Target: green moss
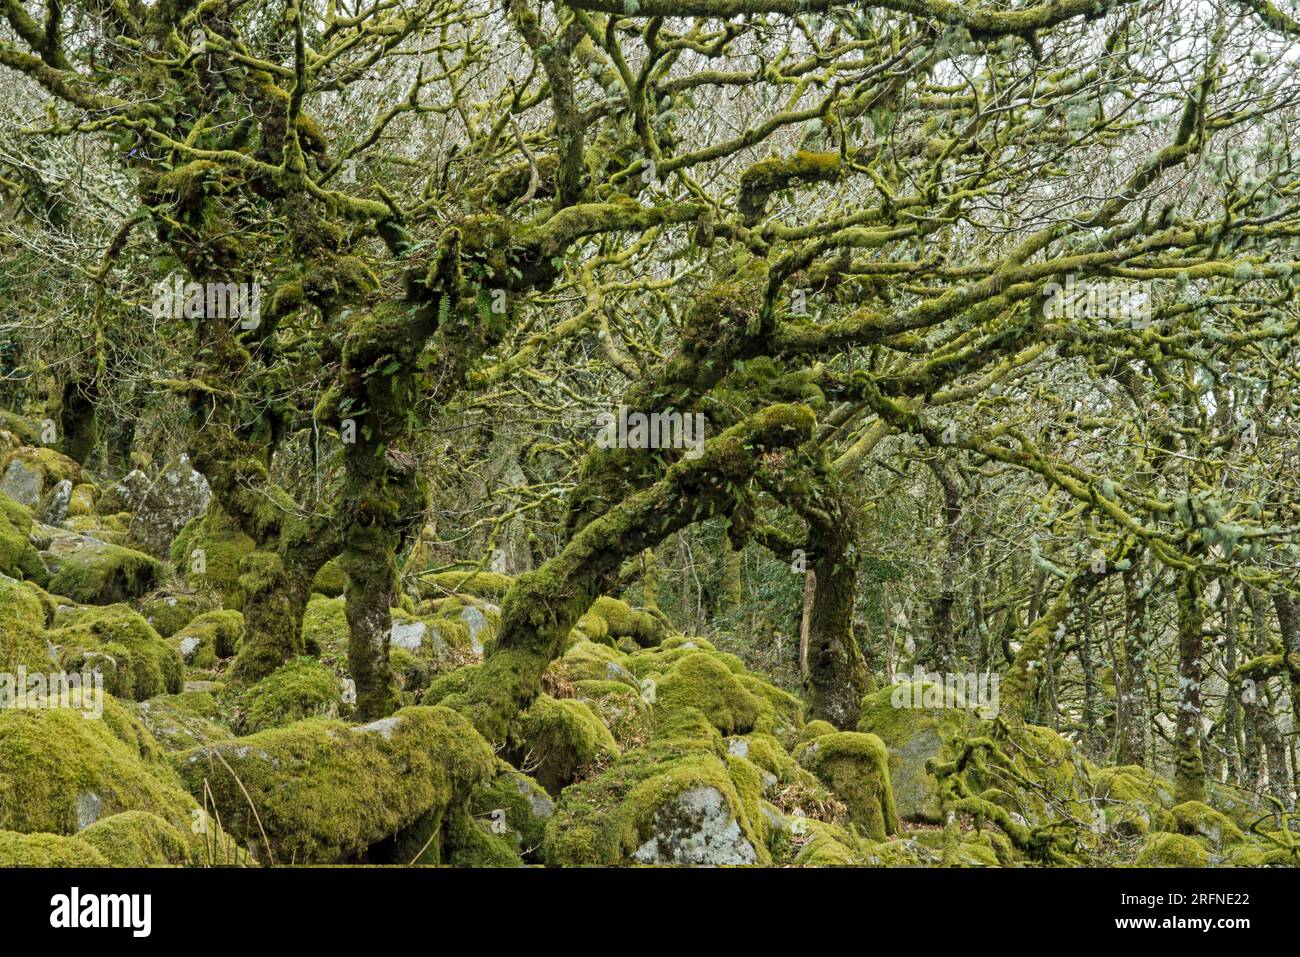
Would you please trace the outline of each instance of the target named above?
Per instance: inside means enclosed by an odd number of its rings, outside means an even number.
[[[847,805],[851,821],[862,829],[865,835],[876,841],[884,841],[889,834],[898,832],[898,822],[889,775],[889,758],[884,743],[876,735],[856,732],[837,732],[817,737],[803,746],[798,755],[800,762],[828,786]]]
[[[682,707],[691,707],[700,710],[718,730],[728,735],[753,731],[759,710],[758,701],[726,666],[708,652],[690,652],[674,665],[670,671],[654,684],[654,705],[656,714],[663,714]]]
[[[157,559],[138,551],[116,545],[105,544],[87,546],[63,557],[61,565],[49,582],[49,590],[80,603],[109,604],[141,597],[159,584],[163,574],[163,566]]]
[[[138,608],[143,617],[148,621],[163,638],[171,637],[191,622],[194,618],[212,607],[211,602],[199,596],[182,593],[178,594],[161,594],[148,597],[139,603]]]
[[[481,571],[454,571],[425,575],[419,579],[419,587],[422,598],[435,598],[458,593],[463,593],[482,598],[502,600],[514,585],[515,577],[499,573],[479,570]]]
[[[1121,834],[1131,836],[1144,835],[1151,831],[1176,831],[1176,821],[1168,809],[1172,804],[1174,789],[1172,783],[1141,766],[1129,765],[1095,769],[1092,773],[1093,795],[1105,814],[1107,825]]]
[[[304,645],[308,653],[332,661],[346,661],[349,633],[344,599],[313,596],[309,601],[305,610],[303,622],[303,633]]]
[[[430,815],[467,801],[473,787],[492,778],[497,765],[491,748],[464,718],[447,708],[411,706],[367,726],[349,726],[338,721],[312,719],[227,742],[183,752],[172,758],[190,792],[201,795],[206,781],[226,831],[262,855],[267,843],[277,863],[323,863],[354,859],[371,846]]]
[[[100,820],[80,832],[77,836],[96,849],[111,867],[150,867],[166,865],[183,865],[192,863],[191,831],[183,832],[163,818],[146,811],[126,811]]]
[[[286,663],[272,674],[245,690],[239,697],[240,728],[246,733],[252,733],[313,717],[334,718],[339,714],[341,691],[340,681],[333,671],[316,659],[301,657]]]
[[[482,666],[476,664],[471,664],[439,676],[430,682],[429,686],[421,697],[421,704],[428,705],[438,704],[445,698],[454,694],[462,694],[470,687],[475,675]]]
[[[802,842],[794,859],[794,865],[802,867],[834,867],[861,866],[866,863],[868,847],[861,839],[847,829],[815,819],[804,819],[801,824],[804,834],[797,836]]]
[[[1171,811],[1179,832],[1185,835],[1203,837],[1215,848],[1229,844],[1238,843],[1245,839],[1245,835],[1233,822],[1222,813],[1199,801],[1189,801],[1174,806]]]
[[[240,567],[243,559],[254,551],[255,543],[248,535],[244,534],[214,500],[206,512],[187,523],[170,546],[170,555],[173,563],[188,586],[198,591],[212,593],[219,597],[223,608],[241,610],[245,595],[240,580]],[[196,550],[202,551],[202,571],[197,571]]]
[[[0,867],[30,867],[53,868],[104,867],[110,863],[95,847],[78,837],[69,837],[46,833],[25,834],[0,829]]]
[[[232,610],[208,611],[196,617],[174,635],[170,641],[191,667],[201,669],[214,667],[218,660],[233,657],[236,653],[244,632],[244,620],[241,612]]]
[[[562,789],[578,779],[587,767],[618,757],[619,749],[611,733],[586,703],[573,699],[558,700],[542,693],[512,725],[508,750],[513,764],[526,770],[553,796],[558,796]]]
[[[1209,856],[1206,847],[1196,839],[1178,834],[1158,832],[1149,835],[1136,861],[1139,866],[1156,867],[1209,867]]]
[[[603,596],[596,599],[590,608],[578,621],[575,630],[581,640],[617,645],[619,638],[629,638],[642,647],[650,647],[659,643],[667,629],[664,623],[651,613],[633,608],[623,601],[609,597]]]
[[[158,754],[157,744],[112,699],[107,699],[104,720],[88,719],[73,709],[22,710],[0,709],[0,826],[10,830],[72,834],[99,819],[124,811],[143,810],[156,814],[178,828],[189,829],[197,805],[180,787],[175,775],[166,765],[148,760],[145,754]]]
[[[231,739],[235,736],[224,723],[216,699],[209,692],[183,692],[177,695],[161,695],[135,705],[133,709],[143,725],[167,751],[177,751]]]
[[[787,747],[791,747],[796,743],[799,732],[803,725],[803,706],[799,699],[755,675],[743,674],[738,676],[742,686],[756,698],[759,710],[755,725],[755,730],[775,736]]]
[[[495,776],[474,789],[467,808],[474,817],[487,822],[492,833],[504,835],[512,844],[515,852],[528,861],[541,849],[546,824],[554,812],[555,806],[550,796],[534,779],[516,770],[503,761],[498,761]]]
[[[93,484],[83,483],[75,486],[69,499],[68,516],[73,517],[94,515],[98,490]]]
[[[767,863],[771,860],[756,823],[749,819],[750,808],[729,772],[721,737],[700,711],[684,707],[665,717],[649,744],[626,754],[600,775],[566,789],[546,830],[544,858],[550,865],[613,864],[644,862],[698,863],[702,849],[721,853],[722,843],[705,844],[691,838],[700,821],[678,800],[716,796],[727,821],[712,821],[714,836],[726,839],[724,862]]]
[[[804,726],[797,736],[797,742],[801,744],[826,734],[836,733],[837,729],[827,721],[820,719],[815,719]]]
[[[75,486],[81,482],[82,472],[81,467],[76,461],[52,448],[37,445],[21,447],[10,452],[0,465],[0,474],[7,470],[13,462],[19,461],[41,473],[44,479],[43,488],[47,491],[54,485],[61,481],[68,480]]]
[[[947,690],[930,681],[900,683],[866,695],[862,700],[858,730],[874,734],[882,740],[889,753],[889,770],[900,819],[937,824],[942,820],[938,795],[938,781],[925,765],[929,759],[951,760],[957,747],[973,733],[979,722],[959,701],[949,698]],[[932,704],[945,702],[958,707],[902,707],[894,702]]]
[[[312,592],[330,597],[338,597],[343,595],[347,585],[347,577],[339,558],[334,558],[324,564],[316,574],[311,587]]]
[[[0,572],[12,578],[31,580],[43,585],[49,582],[49,573],[38,551],[29,539],[33,520],[29,510],[0,492]]]
[[[159,694],[181,692],[184,681],[184,664],[178,651],[159,636],[143,617],[124,604],[68,609],[56,617],[57,627],[48,636],[60,649],[60,663],[66,671],[98,672],[103,676],[105,689],[111,694],[141,701]]]
[[[613,648],[587,641],[580,641],[567,650],[560,660],[568,676],[575,681],[619,681],[640,693],[640,679],[626,667],[627,656]]]
[[[446,826],[447,863],[455,867],[518,867],[524,865],[520,855],[507,836],[493,832],[489,823],[475,818],[460,808],[454,808],[449,815]]]
[[[46,672],[51,669],[52,658],[45,634],[46,615],[43,607],[36,597],[23,587],[0,580],[0,672],[16,672],[19,667],[25,667],[29,673]]]

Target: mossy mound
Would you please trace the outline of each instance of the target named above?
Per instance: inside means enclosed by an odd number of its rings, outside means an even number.
[[[81,466],[74,460],[51,448],[36,445],[17,448],[7,454],[0,462],[0,485],[7,494],[26,507],[36,508],[46,493],[61,481],[68,481],[74,487],[82,481]]]
[[[872,734],[856,732],[838,732],[817,737],[804,745],[798,753],[799,761],[829,787],[847,805],[851,821],[860,827],[864,835],[876,841],[884,841],[888,835],[898,832],[898,822],[889,775],[889,760],[885,745],[880,738]]]
[[[193,841],[192,830],[182,831],[165,819],[146,811],[126,811],[102,819],[84,829],[76,836],[96,849],[111,867],[149,867],[171,865],[184,865],[195,863],[194,854],[197,842]]]
[[[329,598],[314,595],[308,602],[304,613],[303,626],[304,646],[309,654],[318,656],[327,661],[346,661],[349,630],[345,610],[345,600],[341,598]]]
[[[176,751],[233,739],[233,733],[223,722],[222,713],[215,697],[207,692],[186,691],[176,695],[162,695],[133,706],[134,711],[144,726],[166,751]]]
[[[773,735],[787,748],[793,747],[803,726],[803,704],[798,698],[755,675],[746,673],[738,676],[741,685],[754,696],[758,704],[758,712],[754,727],[756,731]]]
[[[332,670],[314,658],[299,657],[284,664],[270,675],[248,688],[239,696],[238,709],[239,728],[244,733],[249,734],[313,717],[336,718],[340,710],[342,687],[340,681]]]
[[[50,580],[48,589],[57,594],[64,595],[79,603],[92,604],[110,604],[139,598],[155,588],[163,578],[164,566],[157,559],[136,550],[110,544],[86,545],[61,557],[59,567]]]
[[[71,709],[24,710],[0,709],[0,819],[9,830],[73,834],[103,818],[125,811],[142,810],[156,814],[179,829],[189,829],[197,804],[181,787],[172,769],[141,754],[161,753],[145,731],[110,698],[106,698],[104,720],[90,719]]]
[[[188,666],[200,669],[212,668],[218,660],[234,657],[244,633],[244,621],[242,613],[234,610],[220,610],[203,613],[192,620],[172,637],[171,641]]]
[[[653,702],[656,715],[666,715],[682,707],[695,708],[705,715],[712,725],[725,735],[742,734],[754,729],[759,713],[759,702],[729,669],[711,653],[694,650],[678,660],[664,676],[653,684]]]
[[[240,582],[241,564],[244,558],[254,551],[255,544],[213,500],[205,513],[187,523],[170,545],[170,559],[188,587],[202,593],[211,593],[218,597],[223,608],[241,610],[244,602],[244,590]]]
[[[45,635],[46,613],[40,601],[31,592],[19,585],[0,579],[0,672],[15,673],[19,667],[25,667],[29,673],[48,672],[54,662]]]
[[[314,719],[174,755],[173,760],[190,792],[201,795],[206,781],[225,829],[260,855],[267,844],[277,863],[322,863],[356,859],[371,846],[426,817],[465,803],[474,787],[491,779],[497,767],[492,750],[465,718],[447,708],[411,707],[366,726],[350,726],[338,721]]]
[[[665,636],[667,628],[663,621],[650,612],[633,608],[625,602],[611,597],[603,596],[596,599],[590,608],[579,620],[575,628],[578,639],[617,646],[621,639],[627,639],[642,647],[656,646]]]
[[[1227,816],[1202,802],[1196,801],[1188,801],[1175,806],[1170,810],[1179,832],[1185,835],[1203,837],[1212,847],[1219,848],[1245,840],[1245,835]]]
[[[212,608],[212,601],[205,597],[181,592],[168,594],[162,593],[147,597],[138,603],[137,607],[141,614],[163,638],[169,638],[186,626],[198,616]]]
[[[110,863],[95,847],[78,837],[70,837],[46,833],[36,833],[28,834],[0,829],[0,867],[30,867],[53,868],[104,867]]]
[[[49,582],[49,572],[38,551],[29,538],[32,529],[33,519],[30,511],[6,495],[0,493],[0,573],[12,578],[34,581],[43,586]]]
[[[568,677],[574,681],[615,681],[623,683],[640,693],[641,681],[627,666],[628,656],[611,647],[584,640],[572,645],[560,660]]]
[[[767,864],[771,859],[762,835],[761,813],[753,775],[742,772],[734,779],[721,737],[700,711],[683,707],[662,721],[650,743],[625,755],[602,774],[566,789],[546,829],[543,858],[552,865],[679,864]]]
[[[588,705],[609,730],[621,751],[643,745],[649,740],[652,729],[652,710],[639,689],[631,687],[622,681],[579,680],[573,683],[575,697]]]
[[[509,757],[517,767],[525,768],[548,793],[555,797],[588,769],[617,757],[621,753],[611,733],[587,703],[572,699],[559,700],[542,693],[510,727]]]
[[[1144,845],[1136,860],[1138,866],[1155,867],[1209,867],[1209,853],[1204,844],[1194,838],[1179,834],[1159,832],[1153,832],[1148,836]]]
[[[95,515],[96,510],[96,502],[99,494],[96,486],[89,483],[83,483],[75,486],[69,499],[68,512],[68,517],[79,517]]]
[[[181,692],[184,682],[184,664],[179,652],[160,637],[142,616],[124,604],[102,607],[71,608],[61,611],[56,617],[57,628],[49,632],[49,639],[59,647],[59,661],[65,671],[102,674],[106,691],[116,696],[142,701],[159,694]]]

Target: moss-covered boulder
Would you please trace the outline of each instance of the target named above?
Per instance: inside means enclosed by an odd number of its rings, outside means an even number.
[[[874,734],[854,732],[837,732],[815,738],[803,746],[798,753],[799,761],[829,787],[848,807],[850,818],[871,840],[882,841],[898,830],[898,822],[890,780],[888,755],[884,743]]]
[[[627,639],[642,647],[651,647],[658,644],[667,632],[666,623],[650,612],[634,608],[621,600],[605,596],[601,596],[595,600],[589,609],[579,620],[575,629],[577,639],[618,646],[620,639]]]
[[[138,810],[119,813],[100,820],[81,831],[77,837],[93,847],[101,854],[110,867],[150,867],[198,863],[194,859],[195,843],[192,830],[181,831],[173,824],[153,813]]]
[[[100,543],[87,545],[57,557],[57,567],[47,589],[80,603],[95,604],[110,604],[139,598],[155,588],[161,581],[165,569],[157,559],[132,549],[110,544]]]
[[[143,617],[125,604],[102,607],[69,608],[56,615],[56,627],[47,634],[58,649],[59,661],[64,671],[101,674],[109,694],[139,701],[164,693],[176,693],[182,690],[184,682],[184,664],[179,652],[160,637]]]
[[[183,592],[171,593],[164,592],[148,596],[139,602],[137,606],[140,612],[162,637],[167,638],[175,634],[201,614],[212,609],[213,605],[212,601],[206,597]]]
[[[1136,860],[1138,866],[1155,867],[1208,867],[1210,862],[1208,849],[1202,842],[1194,838],[1180,834],[1159,832],[1149,834]]]
[[[1196,801],[1189,801],[1174,806],[1171,811],[1179,832],[1189,836],[1198,836],[1204,839],[1214,848],[1219,849],[1226,845],[1245,841],[1245,835],[1227,816],[1202,802]]]
[[[334,558],[324,564],[318,571],[313,580],[311,592],[335,599],[343,595],[347,586],[348,578],[339,558]]]
[[[163,695],[129,706],[141,723],[166,751],[177,751],[232,739],[235,734],[226,726],[223,711],[212,693],[200,691],[186,691],[173,695]]]
[[[30,511],[7,496],[0,494],[0,573],[12,578],[30,580],[43,586],[49,582],[49,572],[40,554],[30,539],[33,521]]]
[[[560,660],[568,677],[574,681],[618,681],[641,693],[641,680],[627,666],[627,655],[611,647],[584,640],[572,645]]]
[[[492,748],[462,716],[444,707],[411,707],[365,726],[350,726],[336,720],[311,719],[220,744],[193,749],[172,757],[186,786],[193,794],[202,794],[206,781],[225,829],[263,857],[267,846],[277,863],[323,863],[355,859],[369,848],[429,815],[440,816],[455,805],[463,806],[476,786],[493,778],[497,767]]]
[[[151,737],[118,703],[106,697],[103,720],[91,719],[72,709],[0,709],[0,819],[10,831],[74,834],[101,819],[125,811],[149,811],[187,833],[198,805],[181,787],[173,771],[155,758],[162,753]]]
[[[241,610],[244,602],[244,591],[240,582],[241,564],[255,549],[254,541],[239,529],[214,500],[204,513],[186,524],[171,543],[169,551],[172,563],[188,587],[196,591],[215,595],[223,608]]]
[[[341,704],[342,687],[339,679],[331,669],[313,658],[299,657],[284,664],[270,675],[250,687],[239,696],[238,715],[240,731],[248,734],[314,717],[333,718],[338,716]]]
[[[73,487],[71,495],[69,499],[67,513],[68,517],[81,517],[94,515],[96,511],[96,504],[99,492],[94,484],[84,482]]]
[[[50,448],[44,447],[21,447],[8,453],[0,463],[0,491],[28,509],[37,509],[48,491],[61,481],[67,480],[74,486],[81,482],[81,466],[72,459]]]
[[[1137,765],[1096,768],[1091,774],[1094,801],[1104,814],[1107,826],[1123,836],[1141,836],[1153,831],[1176,831],[1176,821],[1168,809],[1172,807],[1174,790],[1172,783],[1149,770]]]
[[[182,454],[175,460],[167,464],[151,483],[134,509],[134,517],[130,527],[131,542],[145,552],[160,558],[168,557],[171,544],[190,521],[204,514],[212,497],[211,490],[206,478],[191,465],[187,455]]]
[[[244,634],[244,621],[242,613],[234,610],[221,610],[201,613],[173,635],[170,640],[188,666],[200,669],[212,668],[218,660],[233,657]]]
[[[0,672],[15,673],[19,667],[25,667],[29,673],[49,671],[54,661],[50,645],[45,636],[46,613],[41,603],[33,593],[18,584],[0,580]]]
[[[550,795],[531,777],[518,771],[503,761],[498,761],[495,776],[473,789],[468,807],[470,814],[476,818],[486,822],[490,832],[508,839],[521,859],[530,860],[541,850],[546,824],[554,813],[555,805]]]
[[[96,848],[80,838],[47,833],[37,833],[29,834],[0,829],[0,867],[78,868],[83,867],[105,867],[110,863]]]
[[[587,704],[575,699],[558,700],[542,693],[513,724],[510,731],[509,756],[515,765],[525,769],[554,797],[589,769],[617,757],[620,751],[611,733]]]
[[[876,735],[884,744],[889,754],[889,773],[898,815],[903,820],[930,823],[941,823],[937,779],[925,767],[930,758],[952,759],[954,748],[971,734],[978,723],[975,717],[951,691],[931,682],[904,682],[867,695],[862,700],[858,730]]]
[[[760,804],[755,775],[741,774],[735,779],[720,735],[700,711],[682,707],[663,720],[649,744],[624,755],[602,774],[566,788],[546,829],[543,858],[552,865],[635,864],[734,865],[770,863],[770,855],[763,839]]]
[[[656,713],[666,715],[677,709],[687,707],[696,709],[703,713],[713,726],[725,735],[740,734],[753,730],[759,714],[759,701],[744,686],[734,673],[712,654],[701,651],[692,651],[681,658],[653,686],[653,701]]]

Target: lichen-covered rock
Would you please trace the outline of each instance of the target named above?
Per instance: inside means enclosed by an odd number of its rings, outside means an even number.
[[[140,701],[164,693],[176,693],[182,690],[184,682],[184,664],[179,652],[160,637],[143,617],[124,604],[101,607],[68,608],[59,612],[48,638],[58,649],[58,659],[64,671],[102,674],[105,689],[111,694]]]
[[[97,487],[93,484],[84,482],[73,487],[69,500],[65,517],[81,517],[94,515],[96,511],[96,504],[98,493]]]
[[[9,453],[0,465],[0,491],[28,509],[38,509],[47,491],[61,481],[67,480],[74,485],[81,481],[81,467],[72,459],[52,449],[43,447],[22,447]]]
[[[350,726],[338,721],[313,719],[172,756],[189,791],[202,795],[206,781],[225,829],[264,859],[267,844],[276,863],[324,863],[356,858],[371,846],[426,817],[465,803],[474,787],[492,778],[497,766],[491,747],[463,717],[447,708],[413,706],[367,726]]]
[[[0,709],[0,820],[11,830],[71,835],[110,815],[133,810],[150,811],[182,830],[190,827],[197,804],[181,787],[171,768],[148,757],[162,752],[144,729],[112,699],[106,696],[103,720],[90,719],[70,708],[34,709]]]
[[[131,540],[143,551],[159,558],[168,558],[170,546],[189,521],[205,513],[213,494],[205,477],[191,466],[188,456],[181,454],[179,458],[165,467],[150,485],[134,510],[135,515],[130,527]]]
[[[656,714],[668,714],[676,709],[688,707],[697,709],[705,715],[712,725],[725,735],[740,734],[753,730],[759,714],[759,702],[730,670],[711,653],[695,650],[680,658],[663,677],[653,684],[653,701]]]
[[[1136,860],[1138,866],[1157,867],[1209,867],[1209,853],[1204,844],[1194,838],[1179,834],[1159,832],[1149,834],[1143,847]]]
[[[240,730],[249,734],[313,717],[333,718],[339,715],[342,690],[340,681],[333,671],[313,658],[301,657],[290,661],[243,692],[239,699]]]
[[[40,508],[41,522],[50,525],[57,525],[63,522],[68,516],[70,503],[74,487],[72,482],[66,478],[57,483],[46,493],[41,502]]]
[[[177,534],[170,547],[170,560],[189,588],[202,593],[209,593],[218,597],[223,608],[241,610],[244,602],[244,591],[240,582],[241,564],[255,549],[254,541],[239,529],[214,500],[204,513],[190,520]]]
[[[800,762],[829,787],[847,805],[851,821],[862,829],[864,835],[878,842],[898,831],[898,822],[890,780],[888,755],[884,743],[874,734],[854,732],[837,732],[817,737],[801,747],[797,756]]]
[[[151,483],[147,475],[139,469],[132,469],[123,479],[106,489],[97,501],[97,509],[101,514],[134,513],[143,501]]]
[[[760,814],[757,793],[742,797],[742,789],[753,785],[753,778],[738,783],[733,777],[721,736],[698,710],[682,707],[663,719],[650,743],[624,755],[600,775],[566,788],[546,829],[544,859],[551,864],[769,864],[770,856],[762,836],[762,825],[750,815]]]
[[[510,757],[517,766],[526,767],[539,784],[555,797],[587,768],[615,758],[621,752],[609,730],[586,703],[573,699],[558,700],[546,694],[538,696],[527,710],[511,726],[509,747]]]
[[[110,544],[88,542],[82,547],[58,556],[56,570],[48,585],[49,590],[80,603],[93,604],[109,604],[139,598],[159,585],[164,567],[155,558],[132,549]]]

